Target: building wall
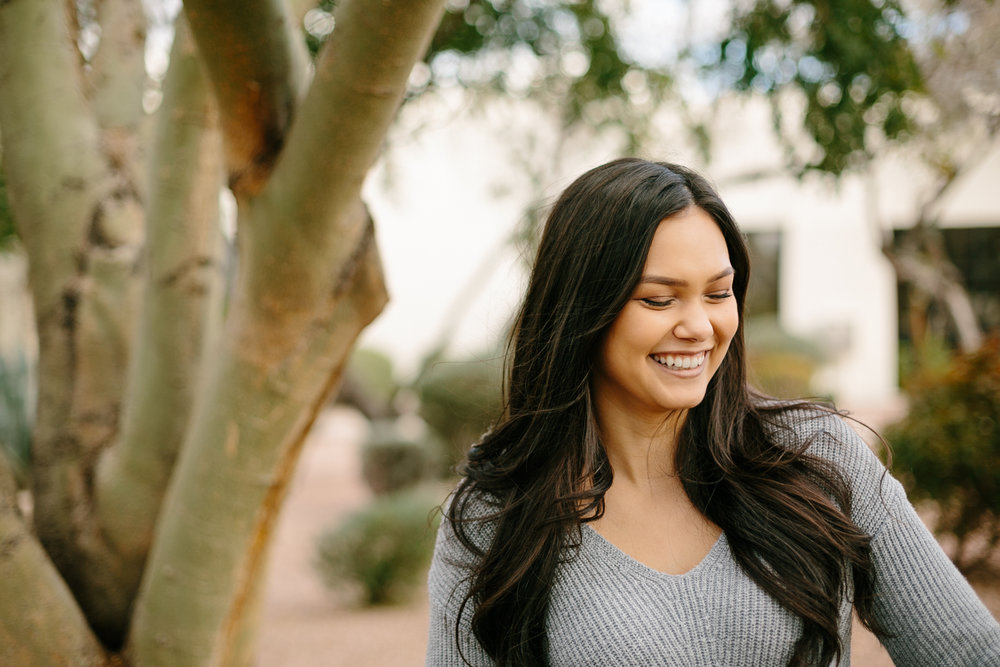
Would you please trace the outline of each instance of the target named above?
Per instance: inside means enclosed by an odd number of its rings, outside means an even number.
[[[830,358],[816,378],[817,390],[833,395],[841,404],[852,405],[891,403],[898,399],[898,332],[896,274],[879,249],[880,235],[894,228],[910,227],[935,186],[932,176],[920,168],[921,161],[901,148],[881,159],[863,174],[846,175],[839,181],[813,174],[797,180],[781,169],[783,159],[771,137],[769,112],[761,103],[737,101],[731,113],[721,114],[729,123],[716,142],[718,159],[707,168],[738,221],[748,231],[779,230],[782,240],[779,280],[779,319],[785,330],[818,343]],[[993,146],[969,172],[963,175],[931,211],[944,227],[1000,227],[1000,209],[994,194],[1000,179],[1000,147]]]

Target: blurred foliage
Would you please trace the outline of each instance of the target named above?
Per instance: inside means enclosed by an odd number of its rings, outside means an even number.
[[[420,400],[420,415],[443,439],[443,464],[448,472],[462,459],[470,446],[479,440],[499,417],[502,409],[503,362],[499,355],[460,361],[438,361],[426,371],[415,388]]]
[[[380,351],[364,348],[360,348],[353,351],[348,363],[347,372],[361,377],[369,391],[380,400],[386,403],[391,402],[398,388],[394,375],[393,365],[391,359]]]
[[[384,419],[393,415],[395,411],[393,404],[399,389],[391,359],[382,352],[364,348],[356,348],[351,354],[344,372],[340,388],[335,398],[337,402],[355,407],[370,420]]]
[[[912,379],[908,391],[910,402],[908,414],[902,421],[886,429],[885,435],[893,448],[894,468],[907,484],[910,496],[915,502],[932,501],[939,509],[934,531],[939,535],[952,536],[958,541],[953,558],[959,568],[968,571],[985,562],[995,551],[1000,539],[1000,334],[994,334],[978,351],[956,356],[946,371],[927,371]]]
[[[474,0],[451,3],[433,40],[426,59],[430,67],[433,84],[455,79],[466,87],[489,86],[503,93],[524,94],[526,82],[532,95],[546,94],[566,97],[571,121],[583,116],[584,107],[592,102],[629,96],[623,83],[628,72],[640,69],[626,59],[615,38],[611,21],[599,3],[593,0],[574,2],[540,2],[536,0]],[[532,75],[528,81],[519,81],[512,77],[511,66],[519,60],[530,67]],[[475,57],[469,65],[455,69],[449,65],[456,54]]]
[[[2,250],[18,238],[14,222],[13,213],[10,208],[7,196],[6,185],[2,169],[0,169],[0,250]]]
[[[907,17],[896,0],[760,0],[749,5],[738,5],[729,34],[722,40],[715,61],[706,65],[722,77],[725,86],[772,95],[795,88],[805,96],[804,129],[822,150],[822,157],[804,167],[837,174],[871,157],[884,140],[905,139],[912,126],[907,97],[923,91],[925,85],[906,34]],[[776,127],[781,127],[782,120],[776,103]]]
[[[368,485],[377,496],[399,491],[416,485],[429,477],[437,477],[441,466],[437,460],[443,447],[434,440],[433,435],[426,434],[422,437],[406,437],[395,422],[381,422],[372,423],[372,434],[364,444],[361,451],[362,475]]]
[[[32,369],[25,355],[19,354],[8,358],[0,354],[0,454],[6,457],[20,486],[25,486],[30,467],[32,426],[34,418],[34,398],[30,393]]]
[[[376,605],[403,601],[416,585],[423,581],[433,550],[439,515],[434,509],[440,501],[436,490],[422,488],[380,497],[365,507],[349,515],[336,527],[320,535],[317,544],[316,567],[326,584],[334,590],[352,587],[360,592],[360,599],[366,605]]]
[[[409,96],[414,97],[430,91],[457,86],[482,93],[492,92],[507,96],[530,98],[560,110],[567,126],[582,120],[595,129],[609,124],[624,129],[633,148],[639,145],[647,112],[633,107],[632,98],[655,102],[673,87],[669,73],[635,63],[627,55],[615,33],[612,17],[599,0],[450,0],[422,64],[411,73]],[[306,43],[314,54],[335,29],[333,15],[336,1],[323,0],[305,18]]]
[[[820,347],[805,339],[791,335],[781,328],[775,317],[759,316],[747,320],[745,331],[748,362],[751,379],[760,390],[778,398],[797,398],[814,395],[812,388],[812,378],[818,367],[825,359]]]
[[[900,385],[905,392],[913,388],[919,391],[921,384],[926,381],[926,377],[937,377],[944,376],[948,371],[952,363],[955,346],[943,336],[931,335],[922,337],[917,341],[906,341],[901,343],[899,349],[899,379]]]
[[[975,87],[977,99],[994,93],[995,66],[967,54],[963,44],[974,40],[979,48],[989,48],[988,41],[965,39],[978,29],[974,22],[995,4],[990,0],[930,0],[915,6],[895,0],[761,0],[731,3],[729,21],[712,32],[702,26],[665,37],[660,45],[633,50],[618,31],[631,7],[597,0],[451,0],[426,55],[411,76],[410,96],[450,87],[530,99],[560,110],[567,126],[580,122],[597,129],[611,125],[624,129],[631,152],[640,151],[652,112],[663,100],[672,99],[684,107],[688,98],[734,91],[761,93],[772,98],[776,133],[785,145],[791,167],[801,173],[810,168],[837,175],[870,159],[888,142],[905,141],[920,133],[934,133],[935,123],[927,123],[928,104],[944,108]],[[335,0],[321,0],[305,19],[306,39],[314,53],[333,32]],[[690,114],[682,110],[690,136],[705,152],[710,142],[702,114]],[[696,20],[696,2],[669,3],[662,11],[678,14],[678,26]],[[779,97],[791,90],[800,95],[805,108],[784,119]],[[808,158],[797,154],[803,130],[819,150]],[[701,72],[695,84],[683,75],[692,65]]]

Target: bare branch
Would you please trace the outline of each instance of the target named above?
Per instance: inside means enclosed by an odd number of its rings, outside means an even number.
[[[222,158],[217,113],[202,66],[184,19],[179,18],[153,148],[153,164],[158,165],[151,177],[147,202],[148,248],[143,266],[143,294],[118,442],[105,456],[97,472],[97,509],[102,529],[120,558],[118,587],[128,593],[123,599],[128,603],[135,596],[163,495],[188,424],[191,407],[206,330],[221,317],[223,261],[219,216],[219,193],[222,186]]]
[[[950,277],[947,267],[937,262],[931,263],[926,259],[897,248],[892,248],[886,254],[901,281],[908,282],[934,298],[945,307],[954,324],[960,347],[963,351],[970,352],[979,348],[983,340],[983,334],[968,294],[960,282]]]
[[[264,184],[280,153],[294,115],[303,78],[305,55],[301,40],[293,40],[289,17],[281,0],[246,0],[242,2],[218,2],[211,0],[186,0],[185,12],[218,98],[230,178],[230,186],[238,197],[254,194]]]

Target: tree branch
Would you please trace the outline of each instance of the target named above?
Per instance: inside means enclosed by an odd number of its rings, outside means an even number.
[[[39,340],[38,399],[33,442],[34,522],[40,539],[92,624],[106,638],[126,619],[103,617],[105,596],[117,594],[104,543],[93,514],[92,468],[100,451],[110,443],[116,431],[135,300],[134,266],[142,239],[141,211],[134,193],[123,192],[102,151],[95,119],[83,90],[63,3],[58,0],[30,1],[18,0],[0,4],[0,113],[5,168],[13,212],[28,253]],[[45,57],[38,57],[38,45],[47,45]]]
[[[387,130],[404,95],[412,65],[425,51],[443,11],[443,0],[386,0],[372,3],[361,0],[346,0],[338,4],[334,31],[318,57],[314,80],[288,138],[287,146],[269,187],[287,201],[297,202],[296,209],[288,214],[299,229],[311,235],[317,229],[328,235],[332,212],[349,208],[357,200],[367,172],[376,158]],[[324,165],[320,173],[316,173],[317,165]]]
[[[884,249],[884,253],[893,266],[899,279],[910,284],[929,295],[943,305],[951,318],[961,349],[967,353],[979,348],[983,340],[983,334],[967,291],[958,281],[950,276],[955,267],[949,263],[945,264],[897,247]]]
[[[84,244],[97,198],[97,187],[103,176],[103,165],[98,148],[97,131],[78,77],[77,52],[70,39],[64,3],[59,0],[12,1],[0,4],[0,77],[3,93],[0,97],[0,124],[2,128],[3,166],[15,220],[29,256],[32,289],[36,308],[40,313],[59,309],[67,278],[77,273],[79,248]],[[39,44],[46,45],[45,57],[39,57]]]
[[[937,216],[933,214],[934,208],[959,181],[961,175],[968,172],[976,160],[971,157],[967,162],[948,168],[938,169],[942,177],[935,189],[921,204],[912,228],[905,232],[907,240],[898,243],[892,234],[883,235],[882,252],[892,265],[899,280],[909,283],[938,301],[948,313],[954,327],[960,349],[968,353],[979,348],[983,340],[983,333],[968,292],[961,282],[961,274],[948,256],[938,224]]]
[[[283,3],[278,0],[245,0],[241,2],[219,2],[212,0],[188,0],[184,3],[186,16],[205,63],[219,103],[231,188],[238,198],[255,194],[264,184],[280,153],[295,112],[305,70],[306,57],[302,40],[292,38],[293,29]]]
[[[145,43],[145,19],[141,4],[127,0],[103,0],[97,4],[98,17],[101,27],[101,36],[97,50],[92,59],[88,77],[93,107],[98,124],[103,128],[112,128],[135,132],[144,115],[141,100],[144,82],[146,77],[144,53]]]
[[[219,199],[223,169],[216,108],[195,46],[182,16],[178,21],[153,147],[152,163],[159,166],[151,175],[147,204],[148,234],[143,276],[143,295],[118,440],[114,448],[107,451],[97,471],[97,512],[104,533],[120,559],[118,588],[128,593],[120,599],[130,605],[136,592],[163,496],[189,421],[205,334],[221,316],[223,261],[219,217]]]
[[[331,292],[314,313],[315,319],[299,333],[294,351],[288,355],[286,346],[267,347],[275,357],[265,358],[266,350],[247,351],[247,345],[267,340],[267,323],[259,321],[244,295],[236,299],[227,323],[226,343],[213,355],[205,393],[199,402],[165,502],[136,610],[129,645],[132,653],[141,664],[237,664],[227,658],[246,654],[244,627],[252,621],[269,542],[306,434],[339,379],[347,354],[358,334],[379,311],[386,300],[373,233],[368,233],[354,247],[356,259],[330,277]]]

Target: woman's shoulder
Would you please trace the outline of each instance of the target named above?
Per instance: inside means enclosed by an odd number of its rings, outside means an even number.
[[[468,523],[487,523],[496,516],[502,506],[502,502],[498,495],[482,488],[471,482],[464,477],[449,494],[442,507],[445,516]]]
[[[761,405],[758,410],[765,430],[780,444],[790,449],[807,451],[811,455],[844,463],[856,458],[868,461],[876,455],[852,424],[865,428],[861,423],[851,419],[847,414],[823,405],[812,403],[770,401]]]
[[[448,551],[465,551],[469,548],[458,537],[459,531],[475,547],[482,550],[488,546],[495,530],[495,519],[501,507],[500,500],[493,494],[476,487],[464,478],[449,495],[441,507],[442,519],[438,538],[439,546],[448,545]]]
[[[853,501],[855,520],[871,531],[876,530],[884,518],[887,508],[905,499],[905,493],[899,483],[889,472],[872,447],[862,436],[862,432],[871,433],[873,442],[882,444],[875,432],[841,412],[825,406],[806,403],[774,403],[763,410],[765,428],[769,430],[776,441],[786,447],[803,453],[822,464],[833,467],[849,485]]]
[[[433,558],[428,576],[428,584],[432,602],[449,605],[455,603],[454,593],[467,584],[468,576],[478,563],[483,552],[489,548],[495,532],[495,523],[493,519],[498,509],[497,500],[492,496],[470,486],[464,480],[449,495],[441,507],[442,517],[438,530]]]

